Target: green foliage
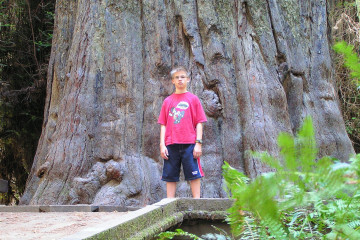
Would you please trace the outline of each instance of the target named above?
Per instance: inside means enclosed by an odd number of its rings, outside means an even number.
[[[358,50],[360,46],[359,37],[360,37],[359,26],[359,0],[353,1],[337,1],[336,5],[331,10],[329,22],[334,24],[331,33],[332,41],[338,43],[336,47],[339,54],[333,55],[334,59],[335,78],[343,117],[345,122],[346,129],[353,144],[354,148],[357,153],[360,153],[360,113],[359,109],[360,98],[359,79],[351,76],[351,72],[354,72],[358,77],[359,71],[359,63],[357,54],[359,54]],[[349,64],[350,68],[345,66]]]
[[[340,41],[342,42],[337,42],[333,47],[335,51],[343,56],[345,61],[344,65],[351,71],[350,76],[355,80],[353,80],[355,84],[359,87],[360,87],[360,61],[358,56],[354,51],[354,46],[345,42],[346,41]]]
[[[0,197],[0,203],[10,204],[18,201],[19,195],[23,192],[28,174],[31,168],[41,130],[45,100],[47,67],[50,55],[54,15],[55,0],[15,0],[11,1],[0,0],[0,178],[10,181],[9,192]]]
[[[218,231],[220,234],[214,233],[208,233],[200,237],[194,234],[187,232],[186,232],[181,229],[177,229],[174,231],[168,231],[158,234],[156,239],[161,240],[172,239],[175,237],[185,237],[185,239],[189,239],[189,238],[193,239],[202,240],[231,240],[234,238],[233,237],[229,235],[226,231],[213,225],[211,225],[214,229]]]
[[[198,240],[203,240],[203,239],[193,234],[186,232],[181,229],[176,229],[175,232],[168,231],[160,233],[157,237],[158,240],[162,240],[173,239],[173,237],[177,236],[190,237],[191,239]]]
[[[230,214],[228,220],[231,225],[234,234],[242,239],[304,239],[317,238],[340,239],[360,239],[359,223],[360,219],[360,195],[359,186],[360,164],[360,154],[350,159],[348,163],[339,162],[327,156],[317,160],[317,151],[312,122],[311,118],[306,118],[301,129],[295,138],[286,133],[279,134],[278,143],[281,150],[282,159],[276,159],[266,153],[252,153],[277,171],[264,174],[250,181],[244,174],[233,168],[227,163],[223,166],[223,173],[228,191],[236,201],[229,210]]]

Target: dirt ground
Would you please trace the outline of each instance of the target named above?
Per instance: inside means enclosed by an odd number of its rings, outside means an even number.
[[[106,221],[110,221],[116,218],[120,218],[127,213],[119,212],[49,212],[43,213],[21,212],[0,212],[0,240],[23,240],[44,239],[49,240],[56,239],[60,239],[66,236],[71,235],[83,229],[95,226],[99,223],[102,223]]]

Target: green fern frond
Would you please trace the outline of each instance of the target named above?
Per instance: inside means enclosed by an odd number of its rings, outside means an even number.
[[[255,240],[260,239],[259,230],[259,226],[256,224],[255,223],[254,218],[253,218],[246,216],[244,218],[244,222],[242,231],[240,237],[239,235],[239,239],[250,239]]]
[[[194,234],[189,233],[184,231],[181,229],[176,229],[175,232],[168,231],[164,232],[161,233],[157,235],[157,239],[159,240],[163,240],[172,239],[176,236],[190,237],[191,239],[198,240],[205,240],[199,237]]]
[[[359,58],[355,52],[354,51],[354,46],[351,45],[346,43],[345,41],[343,41],[336,43],[333,47],[333,49],[338,53],[342,55],[343,55],[345,61],[344,65],[350,70],[350,76],[354,79],[354,83],[358,86],[360,86],[360,62]]]
[[[283,226],[281,222],[279,221],[277,221],[272,218],[264,218],[262,221],[262,223],[267,229],[270,235],[272,236],[276,239],[288,239],[288,232],[285,231]]]
[[[342,236],[346,239],[358,239],[353,237],[359,234],[358,226],[360,207],[360,189],[359,185],[360,171],[360,154],[351,158],[348,163],[339,162],[330,157],[317,158],[317,150],[314,131],[311,118],[307,117],[304,121],[303,125],[295,137],[285,133],[279,135],[278,142],[282,159],[278,160],[267,153],[253,153],[251,155],[259,158],[275,170],[257,177],[251,181],[242,173],[233,168],[226,162],[223,167],[226,185],[235,200],[234,204],[229,210],[229,222],[235,235],[242,237],[245,233],[263,238],[267,236],[277,239],[299,238],[303,239],[324,236]],[[253,218],[255,227],[249,224],[247,217]],[[296,212],[299,207],[304,212]]]
[[[287,170],[290,171],[296,171],[297,167],[296,161],[296,157],[295,144],[294,137],[287,133],[280,133],[278,137],[278,145],[281,150],[280,154],[284,157],[285,161],[285,165]],[[294,180],[296,179],[291,179]]]
[[[339,237],[335,239],[349,239],[356,240],[360,239],[360,232],[353,229],[346,224],[341,224],[343,225],[335,225],[333,228],[333,232]]]
[[[224,162],[224,166],[222,167],[223,171],[223,174],[226,185],[225,186],[230,193],[234,193],[235,194],[237,190],[241,187],[246,186],[246,185],[249,181],[249,178],[241,172],[232,167],[226,162]]]
[[[348,223],[348,226],[353,229],[358,229],[360,226],[360,220],[354,220],[356,221],[352,221]]]
[[[353,171],[355,174],[355,176],[360,176],[360,154],[359,154],[355,155],[356,156],[350,158],[349,160],[350,164],[350,171]],[[358,178],[357,180],[359,180]]]
[[[312,167],[317,162],[315,162],[317,155],[318,150],[317,150],[314,131],[311,117],[308,117],[304,119],[303,125],[300,129],[295,140],[295,150],[296,150],[299,157],[299,163],[301,167],[303,172],[312,172]]]

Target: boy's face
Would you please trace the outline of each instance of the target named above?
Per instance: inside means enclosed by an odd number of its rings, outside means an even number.
[[[172,82],[175,86],[176,90],[186,90],[188,82],[190,81],[190,79],[185,71],[177,71],[179,72],[174,73],[172,77]]]

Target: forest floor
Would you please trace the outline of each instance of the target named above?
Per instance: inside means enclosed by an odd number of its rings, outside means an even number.
[[[19,240],[42,239],[46,240],[55,239],[60,239],[80,231],[86,228],[93,227],[106,221],[110,221],[122,216],[127,212],[46,212],[42,213],[32,212],[0,212],[0,240]]]

